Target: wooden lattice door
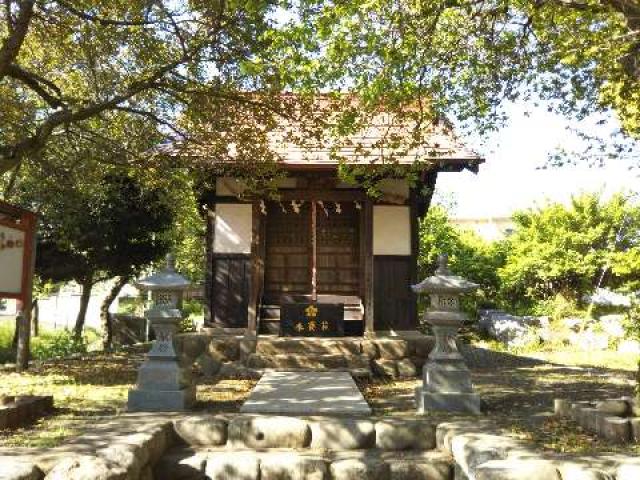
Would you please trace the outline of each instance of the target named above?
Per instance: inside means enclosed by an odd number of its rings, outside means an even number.
[[[311,277],[311,257],[310,204],[306,201],[301,207],[299,213],[295,213],[289,204],[269,203],[267,207],[266,233],[265,296],[269,303],[280,303],[282,296],[299,295],[306,295],[310,293]]]

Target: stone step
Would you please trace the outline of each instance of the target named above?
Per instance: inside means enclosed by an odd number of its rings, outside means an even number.
[[[289,448],[293,449],[338,451],[351,450],[373,450],[403,452],[410,451],[429,451],[436,448],[436,424],[431,420],[419,417],[382,419],[314,416],[292,416],[243,414],[231,417],[217,416],[206,414],[195,414],[185,418],[174,420],[174,429],[178,438],[182,444],[193,447],[237,449],[274,449]]]
[[[352,338],[283,338],[279,337],[269,338],[259,337],[256,348],[256,354],[263,355],[280,355],[291,354],[318,355],[346,355],[344,354],[358,355],[362,353],[362,339]]]
[[[368,358],[362,355],[322,354],[278,354],[274,355],[254,354],[250,354],[245,362],[248,368],[271,369],[303,369],[314,370],[362,368],[370,368],[370,362]]]
[[[422,452],[351,451],[347,452],[335,452],[319,451],[301,452],[292,450],[270,451],[269,452],[241,449],[236,450],[220,449],[197,450],[189,448],[175,448],[168,451],[154,467],[154,480],[202,480],[206,479],[247,480],[305,479],[350,480],[371,478],[381,480],[453,480],[453,461],[450,455],[438,451]]]

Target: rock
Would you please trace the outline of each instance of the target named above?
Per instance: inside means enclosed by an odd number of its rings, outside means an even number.
[[[577,463],[562,463],[557,468],[561,476],[562,480],[611,480],[611,475],[583,464]]]
[[[264,417],[238,416],[231,420],[228,427],[228,437],[231,447],[262,448],[306,448],[311,442],[311,431],[307,422],[294,417],[274,416]]]
[[[579,411],[579,415],[577,420],[580,425],[586,430],[593,432],[597,432],[598,428],[598,413],[597,409],[588,407],[582,407]]]
[[[422,337],[412,338],[409,341],[409,348],[410,356],[420,358],[426,359],[429,355],[435,345],[435,341],[434,337],[426,336],[420,336]]]
[[[397,363],[395,360],[381,358],[372,360],[373,371],[377,375],[385,377],[395,378],[398,376]]]
[[[569,337],[570,343],[575,346],[584,351],[601,351],[609,349],[609,338],[608,334],[595,332],[591,330],[587,330],[581,333],[575,333]]]
[[[629,419],[631,430],[631,439],[636,443],[640,444],[640,418],[636,417],[632,417]]]
[[[417,370],[415,364],[409,359],[397,360],[396,365],[397,373],[399,378],[412,378],[417,376]]]
[[[138,480],[155,480],[151,466],[147,465],[148,466],[144,467],[142,471]]]
[[[197,452],[191,449],[175,449],[162,456],[153,468],[153,476],[154,480],[205,480],[205,457],[206,453]]]
[[[222,365],[220,361],[214,359],[205,353],[196,358],[196,362],[205,378],[211,378],[215,376],[219,371]]]
[[[234,480],[259,480],[260,476],[260,463],[255,453],[251,452],[232,452],[212,452],[207,455],[206,459],[205,474],[207,479]]]
[[[310,448],[334,450],[344,450],[365,449],[370,448],[375,445],[376,435],[374,423],[368,420],[342,419],[323,419],[318,421],[313,421],[309,423],[311,431],[311,441]]]
[[[618,345],[617,351],[620,353],[629,354],[636,354],[636,355],[640,354],[640,341],[636,340],[630,340],[621,340]]]
[[[177,435],[185,444],[192,446],[217,446],[224,445],[227,440],[227,421],[221,418],[217,418],[210,415],[200,415],[196,416],[191,416],[174,422],[174,428]]]
[[[566,399],[554,399],[554,414],[559,417],[569,417],[571,410],[571,403]]]
[[[0,480],[40,480],[44,478],[44,474],[35,464],[20,460],[11,459],[6,457],[0,461]]]
[[[421,420],[389,419],[377,421],[375,426],[376,440],[376,447],[383,450],[430,450],[435,448],[436,444],[436,430],[435,425]]]
[[[340,460],[333,462],[330,466],[331,475],[333,480],[390,480],[390,465],[377,459],[365,458]]]
[[[601,412],[611,415],[616,416],[623,416],[627,414],[629,410],[629,406],[627,402],[623,400],[605,400],[596,403],[596,409]]]
[[[239,362],[231,362],[227,363],[223,363],[220,368],[218,372],[218,376],[222,378],[231,378],[254,379],[258,379],[261,377],[261,373],[254,368],[246,366]]]
[[[206,345],[206,337],[198,333],[185,333],[176,335],[175,340],[176,347],[179,353],[189,358],[193,361],[203,353],[204,353]]]
[[[321,457],[313,456],[300,455],[293,453],[278,453],[264,456],[260,463],[260,480],[324,480],[327,476],[328,468],[325,460]]]
[[[640,462],[631,460],[631,461],[618,465],[615,475],[616,480],[638,480],[640,477]]]
[[[558,472],[552,462],[543,460],[523,459],[509,459],[507,460],[492,460],[477,466],[475,473],[475,480],[560,480]]]
[[[621,444],[628,443],[631,437],[631,426],[628,419],[617,417],[605,417],[600,424],[599,434],[603,436],[608,440],[612,442]]]
[[[111,468],[103,458],[86,455],[78,455],[66,458],[57,463],[46,476],[44,480],[128,480],[128,476],[126,470],[119,468]]]
[[[224,337],[222,338],[213,338],[207,348],[207,352],[212,358],[221,362],[230,362],[239,360],[240,354],[239,341],[234,337]]]
[[[371,340],[363,340],[361,344],[361,353],[365,356],[371,359],[379,358],[380,356],[378,349],[375,342]]]
[[[618,338],[622,338],[626,335],[624,324],[625,320],[625,316],[620,314],[612,314],[600,317],[598,321],[604,332],[611,337]]]
[[[394,360],[398,360],[409,356],[409,346],[407,341],[398,339],[399,340],[391,339],[380,339],[375,341],[378,349],[379,355],[382,359]]]
[[[114,465],[126,472],[128,478],[137,478],[140,474],[141,470],[144,465],[141,460],[145,457],[141,454],[142,446],[127,444],[114,444],[99,451],[98,455],[106,461],[112,469]]]
[[[256,352],[257,344],[257,339],[253,337],[246,337],[239,341],[239,348],[240,360],[244,362],[248,357],[250,355]]]
[[[449,480],[453,478],[452,463],[449,459],[442,459],[442,461],[423,461],[410,459],[412,460],[391,460],[388,462],[390,469],[390,475],[393,480]]]

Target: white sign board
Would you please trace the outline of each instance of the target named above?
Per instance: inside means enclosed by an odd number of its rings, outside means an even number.
[[[8,226],[0,225],[0,292],[15,294],[20,294],[22,290],[25,242],[25,232]]]

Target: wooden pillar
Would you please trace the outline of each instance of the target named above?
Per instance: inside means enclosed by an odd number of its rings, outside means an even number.
[[[317,302],[317,206],[315,200],[311,202],[311,287],[312,301]]]
[[[364,316],[365,320],[364,331],[365,336],[370,336],[374,334],[374,267],[373,244],[373,201],[367,198],[364,202],[363,209],[363,214],[364,218],[363,225],[363,244],[364,294]]]
[[[419,222],[420,218],[418,201],[419,195],[415,189],[411,189],[409,198],[410,214],[410,266],[409,275],[410,285],[414,285],[418,283],[418,268],[419,246]],[[410,308],[409,310],[410,322],[416,329],[418,325],[417,300],[417,295],[410,289]]]
[[[205,326],[211,326],[213,323],[213,294],[214,266],[214,252],[215,230],[215,204],[211,204],[206,207],[205,216],[206,227],[205,242],[205,274],[204,297],[204,322]]]
[[[252,230],[251,253],[251,277],[249,289],[248,310],[247,334],[253,336],[257,335],[258,331],[258,322],[260,313],[261,299],[263,287],[264,269],[264,249],[265,245],[264,236],[264,223],[260,208],[259,202],[254,202],[252,206]]]

